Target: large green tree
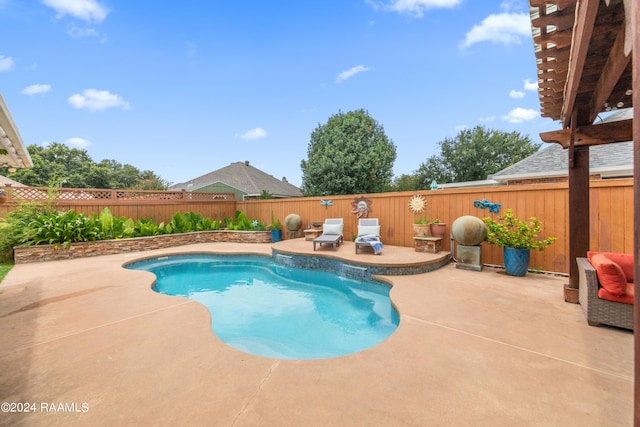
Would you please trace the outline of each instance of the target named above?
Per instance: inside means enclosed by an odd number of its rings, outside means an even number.
[[[7,168],[0,168],[0,174],[26,185],[39,187],[58,186],[72,188],[110,188],[163,190],[167,188],[167,183],[160,177],[151,171],[141,171],[128,164],[123,165],[113,160],[103,160],[99,163],[95,163],[88,154],[86,150],[68,147],[64,144],[54,142],[46,146],[30,145],[28,150],[33,162],[33,168],[22,168],[10,173]]]
[[[535,153],[542,145],[534,143],[528,136],[523,136],[517,132],[508,132],[478,126],[460,131],[455,138],[448,138],[438,143],[440,147],[440,154],[429,157],[425,162],[421,164],[416,172],[421,188],[428,188],[430,182],[445,183],[473,181],[487,179],[487,176],[495,173]]]
[[[372,193],[385,191],[389,188],[393,174],[393,164],[396,158],[396,147],[386,135],[382,126],[363,109],[344,113],[340,112],[330,117],[325,125],[320,125],[312,132],[308,148],[308,159],[301,162],[302,174],[302,191],[306,196]]]

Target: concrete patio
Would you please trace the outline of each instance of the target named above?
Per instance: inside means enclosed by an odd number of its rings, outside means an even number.
[[[501,270],[485,268],[483,272],[460,270],[451,265],[432,272],[409,276],[389,276],[384,279],[394,285],[390,295],[400,314],[400,326],[390,338],[371,349],[343,357],[313,361],[288,361],[253,356],[225,346],[211,331],[209,310],[191,300],[157,294],[151,290],[154,274],[123,269],[121,264],[152,255],[195,252],[271,254],[271,244],[211,243],[158,250],[62,261],[16,265],[0,286],[0,402],[28,403],[30,413],[0,413],[0,425],[93,425],[328,426],[623,426],[633,424],[633,335],[630,331],[587,325],[579,305],[564,303],[562,296],[567,277],[533,274],[520,278],[506,276]],[[356,259],[362,262],[405,262],[412,257],[428,256],[410,249],[386,246],[383,255],[361,254]],[[315,256],[355,257],[353,243],[347,241],[336,251],[323,251]],[[298,239],[279,243],[313,255],[312,243]]]

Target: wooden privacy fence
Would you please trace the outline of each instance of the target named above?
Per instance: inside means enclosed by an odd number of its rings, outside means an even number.
[[[371,202],[370,218],[379,218],[381,225],[381,238],[386,245],[413,247],[413,222],[420,217],[436,218],[446,223],[449,234],[453,220],[465,214],[480,218],[499,215],[473,205],[475,200],[501,204],[500,214],[510,207],[518,218],[527,219],[533,215],[542,221],[542,236],[554,236],[558,239],[543,252],[532,252],[531,268],[562,273],[569,273],[568,189],[566,183],[495,186],[358,195],[239,201],[230,193],[213,193],[79,189],[57,189],[56,205],[61,210],[71,209],[88,214],[98,213],[107,206],[114,215],[137,219],[153,218],[157,222],[168,221],[175,212],[194,212],[213,219],[231,218],[238,209],[249,217],[269,223],[272,217],[283,222],[287,215],[294,213],[301,217],[303,229],[314,222],[323,222],[325,218],[344,218],[344,239],[351,240],[357,232],[357,221],[353,204],[355,200],[363,197]],[[633,179],[591,181],[590,248],[596,250],[633,253]],[[31,188],[7,187],[8,201],[0,205],[0,215],[4,215],[15,207],[18,201],[46,200],[47,188]],[[502,249],[483,244],[483,263],[502,265]],[[423,213],[414,215],[409,208],[409,199],[415,195],[422,195],[428,203]],[[449,250],[449,241],[443,247]]]
[[[343,196],[311,197],[295,199],[248,201],[236,201],[236,207],[252,218],[257,218],[269,222],[272,214],[282,222],[289,213],[295,213],[301,216],[303,228],[314,222],[322,222],[325,218],[340,217],[344,219],[344,235],[346,240],[352,239],[357,232],[357,219],[352,204],[357,198],[364,197],[372,202],[369,217],[379,218],[381,226],[381,239],[386,245],[413,247],[413,224],[416,218],[425,217],[439,219],[447,224],[447,234],[451,229],[451,224],[457,218],[464,215],[471,215],[480,218],[499,215],[474,206],[474,200],[485,200],[501,205],[500,214],[510,207],[518,218],[527,219],[534,216],[541,220],[543,228],[541,236],[554,236],[558,239],[543,252],[531,252],[531,268],[569,274],[569,258],[568,191],[567,183],[553,183],[510,186],[496,186],[403,192]],[[628,179],[591,181],[590,248],[596,250],[633,253],[633,179]],[[483,252],[483,263],[503,265],[502,249],[484,243]],[[413,214],[409,208],[409,199],[415,195],[422,195],[428,204],[422,214]],[[442,246],[449,250],[449,241]]]

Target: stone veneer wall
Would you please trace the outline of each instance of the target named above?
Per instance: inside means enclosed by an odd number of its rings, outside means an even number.
[[[65,249],[58,245],[23,246],[14,248],[14,260],[15,264],[45,261],[69,259],[129,252],[136,252],[198,243],[221,242],[252,243],[271,243],[270,231],[244,231],[218,230],[214,231],[197,232],[134,238],[88,242],[73,243],[69,248]]]
[[[289,267],[326,271],[334,273],[347,278],[364,281],[370,281],[374,275],[411,275],[420,274],[436,270],[450,263],[450,256],[443,256],[438,260],[432,263],[419,263],[415,265],[407,266],[387,266],[355,263],[346,260],[333,258],[286,253],[280,253],[276,248],[272,248],[272,255],[275,263]]]

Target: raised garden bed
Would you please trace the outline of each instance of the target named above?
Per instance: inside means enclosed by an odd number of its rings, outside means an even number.
[[[68,248],[63,248],[59,245],[43,245],[14,247],[14,260],[16,264],[23,263],[70,259],[95,256],[159,249],[197,243],[220,242],[251,243],[271,243],[271,236],[269,231],[249,231],[218,230],[210,231],[121,239],[74,243]]]

